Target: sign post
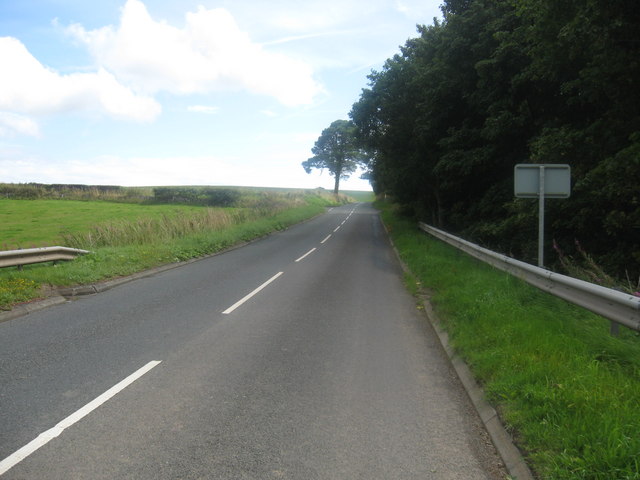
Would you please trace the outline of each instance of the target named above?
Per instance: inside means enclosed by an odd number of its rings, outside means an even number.
[[[565,164],[519,164],[515,166],[514,175],[514,192],[516,197],[525,198],[538,198],[539,207],[538,238],[538,267],[544,267],[544,208],[545,198],[568,198],[570,195],[570,166]]]

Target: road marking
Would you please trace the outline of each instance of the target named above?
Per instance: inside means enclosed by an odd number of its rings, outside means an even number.
[[[162,362],[160,361],[152,361],[147,364],[96,398],[92,401],[69,416],[50,429],[42,433],[33,440],[0,462],[0,476],[53,439],[59,436],[63,431],[76,423],[141,377]]]
[[[299,262],[305,258],[316,250],[315,246],[314,248],[313,248],[305,254],[299,258],[295,260],[295,262]]]
[[[346,223],[346,219],[340,224],[343,225]]]
[[[340,228],[340,226],[338,226],[338,227],[334,229],[334,233],[338,231]]]
[[[258,293],[267,286],[281,276],[285,272],[279,272],[243,298],[221,313],[225,314],[229,314]]]
[[[322,244],[323,244],[330,239],[332,235],[330,233],[325,239],[320,242]]]

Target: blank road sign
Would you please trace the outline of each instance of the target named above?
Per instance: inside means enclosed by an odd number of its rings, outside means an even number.
[[[540,170],[544,167],[544,198],[566,198],[570,196],[570,166],[565,164],[519,164],[515,166],[514,185],[514,192],[516,197],[529,198],[538,198],[540,189]]]

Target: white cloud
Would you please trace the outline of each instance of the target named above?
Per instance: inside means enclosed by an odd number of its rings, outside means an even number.
[[[187,106],[187,110],[191,112],[209,114],[217,114],[219,111],[219,107],[216,106],[198,105]]]
[[[117,118],[131,119],[139,121],[150,121],[160,113],[160,105],[153,99],[138,95],[119,83],[113,75],[102,69],[95,73],[77,73],[62,75],[44,66],[30,54],[26,47],[17,39],[10,37],[0,37],[0,64],[3,70],[0,76],[0,110],[25,114],[42,114],[68,112],[77,112],[104,113]]]
[[[152,94],[163,90],[177,94],[204,93],[221,90],[246,90],[252,93],[273,96],[285,105],[310,104],[322,88],[314,81],[311,66],[282,54],[268,51],[258,44],[251,41],[249,35],[240,29],[232,15],[224,8],[206,9],[201,6],[197,11],[186,13],[184,28],[178,28],[162,21],[153,20],[141,0],[128,0],[123,9],[119,25],[88,31],[78,24],[68,27],[67,31],[87,45],[99,65],[114,73],[118,78],[137,90]]]
[[[40,133],[38,125],[35,121],[27,117],[8,112],[0,112],[0,137],[13,137],[17,135],[22,135],[38,137]]]

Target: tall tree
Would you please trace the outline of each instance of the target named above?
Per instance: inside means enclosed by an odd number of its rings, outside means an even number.
[[[327,169],[335,179],[334,190],[335,195],[339,190],[339,183],[341,179],[347,179],[363,162],[363,154],[356,144],[355,139],[355,126],[351,121],[343,120],[335,120],[328,128],[324,129],[312,149],[314,156],[303,162],[302,165],[306,172],[310,173],[312,169]]]

